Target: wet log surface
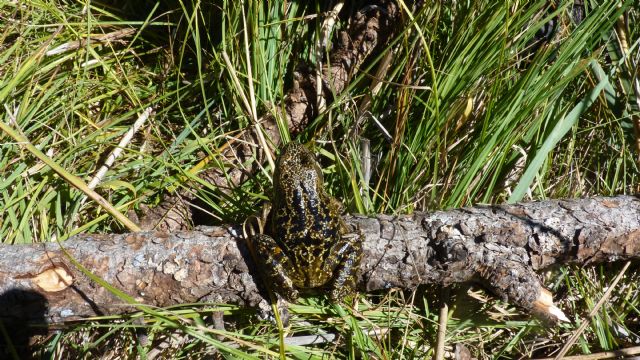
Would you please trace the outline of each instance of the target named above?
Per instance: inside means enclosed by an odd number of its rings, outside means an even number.
[[[359,285],[361,292],[392,288],[412,289],[421,284],[448,284],[472,281],[479,282],[499,296],[530,311],[549,315],[549,302],[540,302],[546,293],[535,271],[557,264],[572,262],[582,264],[640,258],[640,199],[631,195],[573,200],[555,200],[503,206],[483,206],[394,217],[383,215],[371,217],[348,216],[349,226],[359,227],[366,236]],[[200,227],[196,231],[171,233],[151,232],[111,235],[78,235],[62,243],[68,253],[91,272],[146,305],[163,306],[201,301],[232,303],[254,307],[262,298],[256,284],[259,280],[239,226],[223,227]],[[57,322],[99,315],[124,313],[136,310],[85,275],[66,256],[57,242],[31,245],[0,245],[0,319],[17,318]]]

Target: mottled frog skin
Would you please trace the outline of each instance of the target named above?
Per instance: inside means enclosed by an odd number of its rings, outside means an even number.
[[[291,142],[282,149],[277,161],[274,176],[274,193],[270,214],[267,220],[266,233],[255,236],[256,250],[263,263],[267,278],[275,283],[277,290],[289,300],[294,301],[299,295],[298,289],[319,288],[329,288],[332,300],[337,301],[354,292],[356,278],[356,273],[361,259],[363,238],[361,234],[347,235],[348,230],[341,216],[341,207],[339,202],[327,194],[323,186],[322,172],[313,154],[301,144]]]

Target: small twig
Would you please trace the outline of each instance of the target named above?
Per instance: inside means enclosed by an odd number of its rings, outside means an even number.
[[[137,132],[147,119],[152,111],[152,107],[147,107],[134,123],[132,127],[127,131],[118,144],[109,155],[104,163],[87,185],[88,188],[92,190],[102,181],[107,172],[112,166],[116,160],[127,146]],[[78,207],[82,206],[86,201],[89,195],[85,194],[78,204]],[[77,221],[79,217],[79,213],[76,211],[75,217],[73,217],[73,221]]]
[[[119,30],[105,34],[91,34],[87,37],[79,40],[65,43],[45,52],[45,56],[50,56],[57,55],[62,53],[71,51],[76,50],[86,45],[87,41],[90,40],[102,43],[107,43],[115,41],[124,38],[128,37],[135,33],[135,29],[129,28]]]
[[[4,106],[6,113],[9,118],[8,124],[12,126],[16,126],[18,125],[16,120],[18,112],[19,112],[19,106],[16,106],[13,110],[13,112],[5,102]]]
[[[448,306],[449,294],[449,288],[442,288],[442,302],[439,314],[439,321],[438,326],[436,347],[434,359],[437,360],[444,360],[445,346],[446,332],[448,320],[448,316],[449,310]]]
[[[137,132],[148,118],[152,112],[152,108],[148,106],[138,118],[133,125],[122,138],[117,146],[109,155],[104,163],[96,173],[87,186],[91,189],[94,189],[102,180],[106,173],[129,143]]]
[[[335,25],[339,13],[342,9],[344,5],[344,1],[339,1],[329,13],[327,17],[324,20],[322,24],[316,45],[316,96],[317,102],[316,104],[318,113],[322,113],[326,107],[326,100],[323,91],[323,64],[322,59],[327,46],[328,46],[331,33]],[[329,71],[327,75],[330,76],[331,72]]]
[[[369,184],[371,177],[371,171],[372,167],[371,160],[371,156],[370,141],[363,137],[360,141],[361,156],[362,174],[362,180],[360,192],[362,197],[363,203],[365,209],[369,209],[371,204],[370,205],[369,188]]]

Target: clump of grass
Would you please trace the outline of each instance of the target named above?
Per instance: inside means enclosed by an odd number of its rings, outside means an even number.
[[[637,9],[629,2],[586,3],[587,16],[579,25],[571,18],[571,1],[548,10],[548,1],[520,3],[482,1],[433,4],[417,10],[377,58],[366,63],[343,94],[334,94],[335,102],[297,139],[316,142],[330,192],[343,199],[349,211],[394,214],[483,203],[636,192],[638,173],[632,120],[639,115],[632,83],[638,76],[629,64],[638,48]],[[226,141],[251,123],[240,93],[250,94],[248,77],[251,73],[258,113],[264,113],[283,100],[298,64],[315,64],[321,20],[326,9],[322,3],[228,2],[63,3],[47,0],[2,3],[0,7],[0,119],[68,172],[88,182],[141,113],[150,106],[155,112],[95,189],[122,214],[159,203],[166,189],[187,189],[206,203],[212,224],[240,220],[257,210],[253,206],[266,198],[271,185],[263,174],[225,194],[194,175],[204,157],[215,158]],[[235,322],[235,329],[211,330],[211,311],[197,305],[193,310],[176,309],[82,323],[43,341],[43,348],[55,356],[145,356],[166,343],[161,353],[171,357],[203,357],[213,349],[242,358],[278,355],[277,328],[254,317],[249,309],[223,309]],[[306,346],[287,345],[287,355],[293,358],[324,357],[421,358],[433,356],[438,301],[424,290],[361,296],[356,309],[336,309],[317,297],[291,307],[292,317],[288,335],[334,334],[334,342]],[[65,239],[75,233],[125,231],[120,223],[4,132],[0,136],[0,239],[13,244]],[[463,342],[480,359],[546,355],[559,347],[572,325],[549,328],[506,305],[463,287],[451,297],[446,349]],[[574,351],[583,353],[619,348],[638,340],[637,268],[631,270],[610,302],[596,317]],[[561,269],[546,279],[575,321],[602,296],[615,267],[603,266],[586,270]],[[535,34],[555,17],[560,27],[549,43],[530,53]],[[387,53],[394,54],[378,93],[370,93],[371,75]],[[364,185],[360,138],[368,139],[374,159],[371,181]],[[231,81],[223,53],[227,55],[242,84],[240,88]],[[359,100],[372,94],[369,114],[359,114]],[[622,29],[617,21],[622,13],[629,17],[628,28]],[[627,36],[627,49],[616,38],[622,30]],[[139,342],[141,328],[151,340],[147,345]],[[282,137],[290,138],[286,125],[279,124]]]

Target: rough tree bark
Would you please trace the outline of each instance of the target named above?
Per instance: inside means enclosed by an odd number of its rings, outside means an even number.
[[[361,291],[370,291],[391,288],[412,289],[421,284],[448,284],[471,281],[479,282],[499,296],[526,309],[551,318],[560,316],[535,272],[554,264],[573,262],[584,264],[640,257],[640,199],[632,196],[575,200],[556,200],[513,205],[475,207],[406,216],[347,217],[349,226],[358,226],[366,236],[359,285]],[[258,278],[238,226],[224,227],[204,227],[192,232],[165,233],[155,232],[114,235],[79,235],[61,244],[73,257],[93,273],[146,305],[161,306],[200,301],[213,301],[253,306],[262,299],[256,284]],[[0,245],[0,321],[18,317],[49,322],[57,322],[97,315],[129,312],[136,309],[95,283],[75,267],[61,251],[58,242],[24,246]]]
[[[318,103],[328,105],[333,102],[334,98],[343,92],[360,69],[361,65],[383,44],[393,35],[392,29],[396,27],[400,12],[394,1],[382,0],[376,5],[368,5],[358,11],[349,19],[347,28],[338,32],[334,40],[329,59],[321,70],[322,92],[318,95],[315,69],[300,67],[295,71],[293,86],[286,95],[282,103],[274,105],[271,112],[259,119],[260,125],[275,148],[280,146],[281,140],[276,121],[277,118],[285,119],[291,135],[295,136],[305,129],[308,124],[319,115]],[[264,149],[254,145],[260,143],[255,127],[246,128],[237,138],[230,141],[222,148],[220,157],[215,159],[219,166],[202,172],[197,175],[224,192],[237,187],[254,175],[266,159]],[[159,206],[147,210],[144,216],[140,218],[139,224],[144,230],[158,229],[173,231],[187,228],[191,222],[191,215],[188,203],[181,199],[193,200],[193,195],[187,191],[176,195],[166,195],[164,200]]]

